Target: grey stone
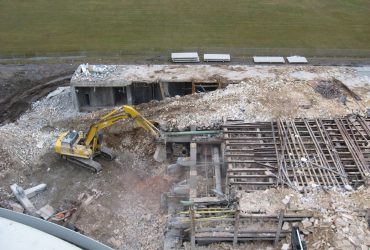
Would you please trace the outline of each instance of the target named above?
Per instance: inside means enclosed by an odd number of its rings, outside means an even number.
[[[302,219],[302,224],[304,229],[308,228],[312,226],[312,222],[310,222],[310,220],[306,218],[303,220]]]
[[[290,227],[288,222],[284,222],[283,227],[282,225],[282,230],[289,230],[290,228]]]
[[[45,205],[45,206],[39,209],[36,213],[42,217],[42,218],[46,220],[50,218],[55,212],[53,208],[49,205]]]
[[[281,248],[281,250],[289,250],[289,247],[290,245],[286,243],[285,242]]]

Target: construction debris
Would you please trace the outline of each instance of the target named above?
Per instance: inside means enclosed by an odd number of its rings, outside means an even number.
[[[299,191],[320,186],[344,188],[350,191],[355,187],[365,184],[366,179],[370,174],[368,158],[368,147],[370,140],[370,119],[358,116],[352,116],[344,118],[331,120],[325,119],[301,119],[273,122],[247,123],[235,121],[228,121],[223,127],[224,138],[226,147],[225,155],[228,166],[228,172],[227,176],[228,186],[233,189],[250,191],[254,188],[262,190],[279,185],[284,185]]]
[[[32,215],[38,215],[45,219],[48,219],[54,212],[53,208],[51,206],[47,205],[37,210],[33,204],[30,200],[30,198],[34,197],[37,193],[44,191],[46,188],[46,184],[40,184],[38,185],[25,190],[21,187],[16,184],[14,184],[10,186],[10,187],[14,195],[21,204],[26,211]]]
[[[117,66],[113,65],[97,65],[81,64],[78,68],[75,73],[75,77],[80,77],[88,81],[93,81],[93,79],[105,79],[106,77],[115,73],[117,69]]]
[[[33,104],[31,109],[20,117],[17,122],[0,126],[0,156],[0,177],[5,189],[0,189],[0,205],[20,212],[24,209],[19,206],[9,192],[9,185],[16,182],[23,187],[33,186],[38,181],[46,181],[48,190],[34,198],[34,208],[47,204],[39,213],[46,219],[71,228],[104,242],[117,249],[152,249],[185,248],[197,245],[201,249],[290,249],[298,238],[306,242],[308,249],[365,249],[370,237],[368,226],[370,201],[369,186],[369,118],[364,116],[370,99],[366,91],[370,79],[357,75],[357,69],[345,67],[284,66],[278,67],[229,65],[225,66],[189,65],[96,66],[82,65],[74,76],[74,81],[104,83],[125,79],[129,82],[145,80],[145,84],[157,83],[157,80],[179,81],[186,79],[198,86],[209,80],[221,87],[211,92],[181,96],[167,97],[163,100],[140,104],[136,108],[146,117],[157,122],[166,135],[166,148],[157,154],[165,163],[158,163],[151,160],[156,147],[144,132],[129,124],[121,124],[106,130],[105,144],[119,155],[114,161],[107,163],[103,171],[95,176],[60,160],[53,152],[55,138],[60,132],[71,129],[86,130],[94,120],[106,114],[107,109],[84,114],[74,111],[70,88],[61,88]],[[327,98],[311,88],[324,82],[331,84],[319,87]],[[332,82],[333,77],[344,84]],[[342,96],[346,96],[345,100],[337,101]],[[77,199],[82,192],[87,195]],[[346,117],[354,112],[354,116]]]
[[[317,83],[315,87],[315,91],[316,91],[325,97],[330,99],[339,97],[341,93],[339,88],[341,88],[333,81],[321,81]]]
[[[45,206],[39,209],[36,213],[45,220],[47,220],[55,213],[54,208],[49,205],[45,205]]]

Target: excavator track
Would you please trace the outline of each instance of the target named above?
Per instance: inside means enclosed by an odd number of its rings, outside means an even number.
[[[66,160],[73,163],[88,169],[92,171],[97,173],[101,171],[102,169],[102,168],[101,164],[95,161],[90,159],[86,159],[73,157],[65,157]]]

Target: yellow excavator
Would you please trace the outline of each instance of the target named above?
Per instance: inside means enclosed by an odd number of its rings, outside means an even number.
[[[100,155],[110,160],[115,158],[108,148],[102,147],[102,143],[103,135],[101,130],[123,120],[131,118],[141,127],[152,134],[157,139],[159,139],[161,135],[160,131],[156,128],[154,124],[145,118],[137,111],[132,106],[124,105],[114,110],[100,119],[100,120],[90,126],[90,128],[87,133],[74,131],[65,132],[59,135],[55,145],[55,151],[67,160],[94,171],[99,172],[102,168],[101,164],[94,160],[95,157]]]

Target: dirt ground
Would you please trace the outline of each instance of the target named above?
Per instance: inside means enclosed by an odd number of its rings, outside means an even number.
[[[46,64],[42,65],[30,64],[24,65],[0,65],[0,124],[4,122],[13,122],[25,111],[30,107],[31,103],[36,101],[50,92],[54,90],[59,86],[68,85],[70,76],[72,75],[77,66],[72,64]]]
[[[121,123],[105,131],[105,144],[114,150],[118,157],[112,162],[99,160],[105,168],[98,175],[64,161],[53,152],[53,145],[56,137],[60,132],[70,129],[87,129],[91,122],[105,114],[108,109],[90,113],[79,113],[73,110],[70,88],[61,87],[42,98],[22,98],[31,106],[23,106],[27,111],[20,116],[7,115],[0,129],[0,155],[2,159],[0,163],[0,206],[11,208],[15,201],[10,192],[9,185],[16,183],[25,188],[46,182],[48,189],[33,200],[37,208],[49,203],[58,211],[73,207],[83,194],[94,195],[94,200],[81,214],[76,223],[76,227],[83,233],[111,246],[116,249],[162,249],[164,233],[167,215],[160,209],[160,194],[169,190],[174,180],[166,174],[166,164],[157,163],[152,158],[155,146],[151,136],[131,122]],[[367,92],[358,93],[364,99],[358,102],[343,89],[339,90],[348,97],[345,105],[337,97],[328,99],[315,91],[314,86],[321,80],[329,80],[335,77],[345,82],[353,78],[362,83],[369,80],[357,78],[354,68],[319,67],[307,66],[291,67],[271,67],[268,72],[275,77],[257,78],[250,78],[238,84],[230,84],[226,88],[207,93],[200,93],[188,96],[169,98],[160,102],[154,101],[136,107],[145,117],[159,122],[163,130],[186,130],[191,124],[204,128],[214,128],[220,125],[223,119],[230,118],[244,119],[248,121],[264,121],[279,118],[310,117],[337,117],[354,112],[365,113],[367,105]],[[9,99],[50,80],[68,75],[74,69],[74,65],[51,69],[30,66],[29,71],[17,66],[13,68],[0,66],[0,74],[4,90],[1,97],[4,103]],[[219,244],[207,249],[231,249],[229,245]],[[34,80],[26,80],[16,74],[27,75]],[[251,249],[250,246],[241,246],[241,249]],[[263,245],[256,245],[256,248],[264,249]],[[42,71],[48,72],[42,78]],[[15,107],[11,112],[19,110]]]

